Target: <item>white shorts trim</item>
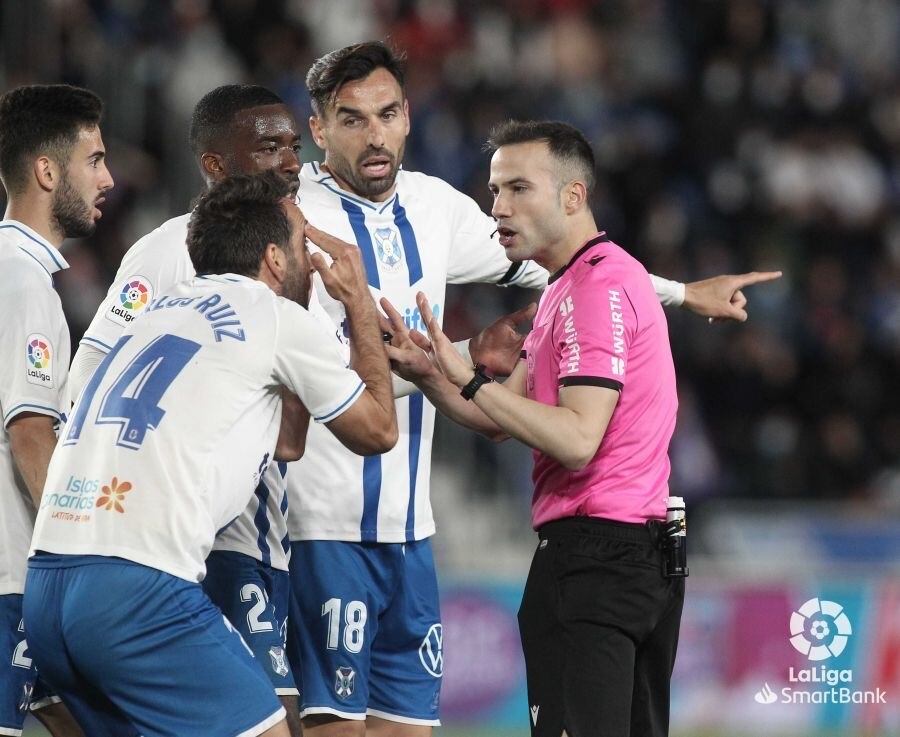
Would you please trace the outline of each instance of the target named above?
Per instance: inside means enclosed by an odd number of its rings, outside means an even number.
[[[441,726],[440,720],[419,719],[410,717],[395,715],[377,710],[371,709],[367,709],[367,715],[374,716],[386,720],[399,723],[422,726],[432,726],[434,727]]]
[[[275,694],[279,696],[299,696],[299,690],[295,687],[283,687],[281,688],[275,688]]]
[[[28,708],[33,712],[54,704],[62,703],[62,699],[58,696],[52,695],[30,703]]]
[[[256,737],[277,724],[286,718],[286,712],[283,707],[279,707],[279,709],[269,717],[253,727],[243,732],[239,733],[236,737]]]
[[[328,707],[308,707],[300,711],[301,718],[317,714],[330,714],[347,720],[364,721],[366,717],[366,713],[356,713],[344,712]]]
[[[10,728],[0,727],[0,735],[14,737],[21,737],[22,734],[22,730],[19,730]]]

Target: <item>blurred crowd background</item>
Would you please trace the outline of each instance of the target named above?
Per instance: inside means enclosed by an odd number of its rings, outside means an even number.
[[[442,177],[488,207],[486,139],[491,125],[507,117],[558,118],[582,127],[595,146],[600,171],[595,208],[600,226],[655,273],[683,281],[755,269],[784,269],[783,280],[749,290],[750,321],[742,325],[713,325],[681,310],[668,310],[682,404],[672,451],[672,488],[699,512],[724,500],[833,500],[877,516],[900,516],[900,7],[891,0],[160,0],[4,0],[0,6],[0,87],[59,81],[87,86],[100,94],[108,105],[103,130],[115,183],[95,237],[65,247],[72,268],[58,279],[75,345],[97,307],[127,247],[163,220],[186,211],[202,185],[186,141],[191,108],[204,93],[223,82],[254,81],[278,91],[304,121],[310,113],[304,74],[317,55],[369,37],[387,39],[408,55],[408,93],[413,120],[404,166]],[[454,528],[453,508],[471,511],[459,530],[505,530],[524,539],[530,487],[528,452],[514,446],[493,446],[442,423],[437,435],[434,492],[440,526]],[[460,338],[538,295],[487,287],[451,289],[446,314],[447,331]],[[320,153],[305,134],[304,159],[319,159]]]

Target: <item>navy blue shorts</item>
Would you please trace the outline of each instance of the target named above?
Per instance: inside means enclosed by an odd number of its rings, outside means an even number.
[[[210,599],[225,615],[243,638],[270,679],[277,695],[297,695],[298,691],[287,659],[285,647],[290,591],[290,578],[288,572],[276,569],[242,553],[230,551],[212,551],[206,560],[207,574],[202,583],[203,589]]]
[[[268,679],[237,632],[203,592],[200,586],[160,571],[117,558],[94,556],[40,555],[30,560],[23,609],[32,658],[43,676],[65,702],[75,718],[90,737],[126,737],[138,734],[148,737],[254,737],[278,723],[286,716]]]
[[[304,541],[292,543],[291,574],[291,615],[289,621],[288,647],[294,670],[301,680],[301,715],[332,714],[348,719],[365,719],[367,714],[402,723],[439,726],[439,694],[443,670],[442,637],[438,593],[430,540],[407,543],[359,543],[335,541]]]

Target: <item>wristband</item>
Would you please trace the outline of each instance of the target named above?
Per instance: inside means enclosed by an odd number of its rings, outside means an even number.
[[[462,388],[460,393],[463,398],[468,401],[472,399],[479,388],[485,384],[493,382],[493,378],[485,373],[485,366],[482,364],[477,364],[474,368],[475,374],[471,381]]]

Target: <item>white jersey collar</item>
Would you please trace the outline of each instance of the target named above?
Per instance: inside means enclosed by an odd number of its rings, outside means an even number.
[[[319,162],[311,162],[303,165],[300,175],[322,186],[345,200],[368,209],[381,213],[393,207],[394,203],[398,199],[399,181],[399,171],[393,194],[387,200],[380,202],[375,202],[367,199],[345,189],[339,184],[329,172],[323,169]],[[297,202],[302,210],[301,190],[298,191]]]
[[[0,221],[0,231],[7,234],[15,233],[18,248],[29,256],[50,276],[60,270],[66,269],[70,266],[58,249],[35,231],[23,223],[10,219]]]

